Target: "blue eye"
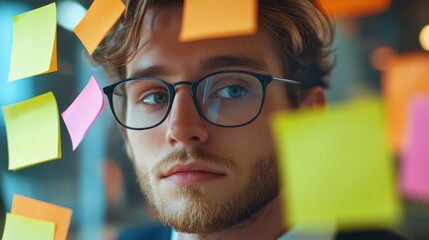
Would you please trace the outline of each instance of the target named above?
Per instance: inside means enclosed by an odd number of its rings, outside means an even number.
[[[247,95],[247,91],[244,87],[237,85],[230,85],[232,86],[228,86],[221,89],[216,92],[215,95],[219,97],[232,99],[233,98],[237,98],[245,95],[246,93]]]
[[[147,95],[142,99],[142,102],[149,105],[162,104],[167,103],[169,98],[168,94],[163,92],[155,92]]]

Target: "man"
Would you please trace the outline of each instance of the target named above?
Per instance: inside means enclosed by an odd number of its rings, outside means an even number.
[[[114,80],[120,80],[104,89],[115,117],[121,126],[129,155],[133,162],[142,189],[149,203],[155,210],[161,222],[173,229],[163,228],[159,230],[140,230],[124,234],[120,238],[155,239],[156,235],[165,234],[165,239],[284,239],[289,233],[282,221],[281,201],[275,150],[268,123],[270,115],[279,110],[309,107],[322,107],[327,103],[323,89],[326,85],[325,77],[329,73],[331,66],[327,60],[333,33],[332,23],[313,0],[259,0],[259,23],[257,33],[251,35],[187,42],[180,42],[178,37],[181,25],[182,4],[178,1],[158,0],[128,0],[125,14],[109,34],[92,57],[107,69]]]

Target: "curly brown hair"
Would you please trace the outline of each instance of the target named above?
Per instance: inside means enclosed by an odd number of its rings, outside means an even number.
[[[301,88],[295,86],[287,87],[287,95],[293,108],[299,107],[304,91],[314,86],[320,86],[324,88],[328,86],[327,78],[333,66],[329,58],[334,34],[333,22],[316,0],[259,0],[259,17],[259,22],[267,28],[274,36],[283,52],[285,72],[287,77],[301,82]],[[92,56],[92,60],[104,67],[112,81],[125,78],[125,66],[133,57],[136,52],[140,39],[140,31],[142,27],[144,15],[148,9],[155,6],[176,5],[181,5],[183,0],[124,0],[127,9],[124,14],[107,35]]]

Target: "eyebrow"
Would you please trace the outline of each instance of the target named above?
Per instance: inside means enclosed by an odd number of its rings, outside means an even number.
[[[266,71],[268,70],[267,64],[265,62],[262,57],[258,57],[252,58],[246,56],[240,55],[222,55],[220,56],[216,56],[200,61],[200,67],[201,71],[205,72],[209,72],[218,69],[236,67],[247,67],[253,69],[253,70]],[[154,65],[152,66],[138,69],[130,74],[130,78],[149,77],[158,77],[167,75],[171,72],[168,67],[161,65]]]
[[[262,57],[251,58],[246,56],[240,55],[227,55],[223,56],[219,56],[211,57],[206,60],[200,62],[200,67],[202,71],[207,72],[211,71],[215,69],[223,68],[228,67],[248,67],[255,70],[266,71],[268,70],[267,64],[265,62]]]
[[[146,68],[140,68],[130,74],[130,78],[151,77],[158,77],[163,75],[167,75],[169,72],[168,68],[162,65],[154,65]]]

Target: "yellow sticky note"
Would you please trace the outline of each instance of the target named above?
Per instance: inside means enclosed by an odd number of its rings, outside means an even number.
[[[56,7],[55,3],[52,3],[43,7],[18,15],[13,18],[13,41],[10,68],[8,80],[9,82],[15,80],[41,74],[52,72],[57,70],[57,58],[56,35],[56,26],[57,20]]]
[[[54,96],[51,91],[28,100],[4,107],[3,112],[5,120],[8,146],[9,162],[9,170],[15,170],[43,162],[50,160],[61,158],[61,146],[60,135],[59,116],[57,104]]]
[[[13,200],[11,212],[12,214],[16,214],[22,216],[38,219],[55,223],[56,227],[54,240],[66,240],[72,214],[72,210],[67,208],[62,207],[49,203],[29,198],[15,194]]]
[[[54,239],[55,228],[55,224],[51,222],[21,216],[7,213],[6,217],[6,221],[2,240],[50,240]]]
[[[394,183],[394,162],[388,148],[383,124],[381,103],[375,100],[363,100],[335,106],[326,111],[322,110],[308,110],[300,112],[284,112],[274,116],[272,123],[273,131],[277,144],[282,185],[285,202],[285,214],[288,225],[301,224],[312,226],[330,222],[334,220],[340,228],[370,228],[376,226],[380,227],[394,225],[400,221],[401,211]]]
[[[121,16],[125,10],[125,6],[121,0],[95,0],[84,17],[78,25],[74,29],[75,33],[81,41],[87,50],[89,54],[92,54],[107,33]]]
[[[184,3],[181,32],[179,37],[181,41],[190,41],[206,39],[228,37],[253,34],[257,32],[258,21],[257,12],[257,0],[203,0],[185,0]]]

